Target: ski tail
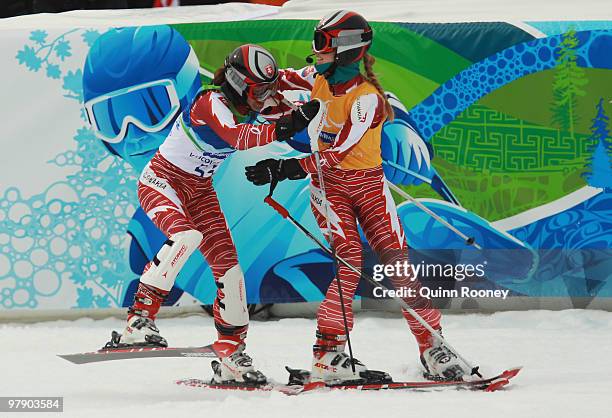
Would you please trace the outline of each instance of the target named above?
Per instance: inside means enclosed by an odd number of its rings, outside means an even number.
[[[75,364],[86,364],[90,363],[131,359],[154,358],[191,357],[217,358],[219,356],[212,344],[207,346],[197,347],[126,347],[110,349],[103,349],[93,352],[59,355],[57,356]]]

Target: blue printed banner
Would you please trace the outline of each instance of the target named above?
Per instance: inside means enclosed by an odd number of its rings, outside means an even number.
[[[612,22],[522,22],[520,27],[504,22],[443,24],[373,22],[375,70],[395,111],[395,119],[383,125],[382,154],[385,177],[483,248],[478,250],[412,202],[394,193],[410,250],[410,258],[427,288],[490,290],[513,296],[579,298],[590,300],[612,297],[612,146],[609,117],[612,113]],[[42,28],[26,31],[5,31],[2,50],[4,123],[0,137],[6,153],[0,171],[0,309],[100,308],[129,306],[145,264],[152,260],[166,239],[139,206],[135,188],[141,171],[165,139],[178,114],[188,106],[231,50],[242,43],[258,43],[272,52],[281,67],[302,68],[310,51],[313,21],[258,20],[119,28]],[[268,190],[253,186],[244,179],[244,167],[265,158],[304,156],[308,141],[303,134],[292,141],[235,153],[223,161],[213,180],[245,274],[249,303],[321,301],[334,275],[331,258],[262,201]],[[197,250],[179,274],[166,304],[211,304],[217,291],[209,265]],[[310,208],[309,178],[278,186],[275,196],[299,222],[323,240]],[[363,237],[364,269],[374,276],[383,269]],[[168,96],[153,116],[142,86],[158,99]],[[287,92],[290,100],[308,101],[308,92]],[[377,298],[371,286],[362,285],[357,295]]]

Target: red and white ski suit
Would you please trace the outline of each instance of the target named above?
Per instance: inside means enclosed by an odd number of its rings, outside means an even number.
[[[362,246],[358,229],[360,225],[370,245],[384,265],[408,262],[408,250],[401,223],[398,217],[392,196],[386,184],[383,172],[380,146],[382,125],[386,117],[384,101],[374,86],[360,75],[347,82],[331,87],[322,76],[316,77],[312,92],[312,99],[318,98],[326,105],[327,113],[323,128],[319,136],[319,149],[326,197],[331,208],[330,223],[333,235],[333,246],[337,254],[360,270],[362,266]],[[320,347],[341,345],[345,332],[337,283],[332,282],[318,311],[317,319],[319,332],[328,338],[318,338],[315,352]],[[391,277],[394,287],[412,289],[416,297],[408,297],[404,300],[435,329],[439,328],[440,311],[432,308],[430,301],[419,296],[420,284],[411,272],[407,275],[398,275]],[[325,211],[314,154],[300,160],[301,167],[311,175],[311,207],[320,228],[329,241]],[[342,286],[343,298],[349,329],[353,327],[352,300],[360,279],[360,275],[339,263],[337,274]],[[421,324],[404,310],[403,314],[418,342],[421,352],[430,345],[430,334]]]
[[[238,296],[226,294],[230,291],[220,280],[232,269],[238,265],[236,250],[222,210],[213,186],[212,176],[223,161],[234,152],[268,144],[276,139],[275,124],[239,123],[224,95],[218,91],[206,91],[199,94],[188,109],[179,116],[167,138],[142,173],[138,186],[138,196],[141,206],[157,227],[168,237],[187,231],[199,231],[203,237],[198,247],[209,265],[218,287],[213,310],[216,326],[220,339],[239,341],[246,337],[247,324],[239,327],[224,320],[221,310],[239,309],[226,304],[237,303]],[[310,90],[312,72],[306,71],[280,70],[278,90]],[[269,121],[274,121],[292,110],[291,104],[283,98],[282,93],[277,93],[271,102],[275,104],[260,114]],[[140,310],[149,309],[148,316],[154,319],[157,309],[151,313],[151,308],[135,302],[134,308]],[[154,265],[152,260],[145,268],[145,273]],[[165,292],[174,284],[172,280]],[[240,289],[244,290],[243,277]]]

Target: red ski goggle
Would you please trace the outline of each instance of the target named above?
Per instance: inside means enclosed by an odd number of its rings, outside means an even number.
[[[313,52],[318,53],[330,53],[337,49],[340,52],[370,44],[372,39],[372,32],[369,28],[367,31],[363,30],[336,30],[327,32],[320,30],[315,30],[312,45]]]
[[[317,30],[315,30],[312,45],[313,52],[318,53],[329,53],[334,51],[335,46],[333,40],[334,38],[328,32]]]
[[[237,91],[257,101],[263,102],[262,101],[275,94],[278,88],[278,72],[274,81],[266,82],[254,83],[251,79],[247,79],[247,77],[236,70],[231,66],[227,66],[226,71],[226,78],[230,85]]]
[[[252,98],[256,100],[261,102],[277,93],[278,85],[278,79],[273,81],[268,83],[260,83],[251,85],[247,90],[247,95]]]

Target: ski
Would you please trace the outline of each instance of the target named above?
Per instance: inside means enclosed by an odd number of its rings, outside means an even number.
[[[216,383],[209,380],[207,381],[200,379],[182,379],[175,382],[175,384],[206,389],[221,390],[232,390],[252,392],[254,391],[269,392],[275,391],[290,395],[296,395],[304,391],[305,386],[301,385],[288,385],[268,382],[268,383],[260,385],[233,383]]]
[[[59,355],[58,356],[75,364],[83,364],[108,361],[134,359],[169,357],[194,357],[217,358],[218,356],[212,345],[198,347],[137,347],[105,348],[93,352]]]
[[[316,389],[324,387],[327,388],[345,390],[387,390],[392,389],[415,390],[437,390],[446,388],[465,389],[479,391],[492,392],[500,389],[509,384],[511,379],[515,377],[520,371],[522,367],[517,367],[505,371],[493,377],[485,379],[479,379],[468,381],[459,380],[447,381],[433,381],[395,382],[363,384],[326,385],[318,383],[310,383],[305,385],[313,385],[313,387],[305,388],[304,391]]]
[[[234,383],[230,384],[221,384],[199,379],[185,379],[176,381],[176,384],[207,389],[224,390],[261,391],[268,392],[275,391],[290,395],[296,395],[317,390],[393,390],[432,391],[450,389],[465,389],[475,391],[493,392],[500,389],[509,384],[511,380],[520,372],[521,367],[516,367],[507,370],[493,377],[468,381],[461,380],[445,381],[413,381],[347,384],[328,385],[322,382],[308,382],[302,385],[296,384],[286,385],[274,383],[269,383],[262,385],[254,385]]]

